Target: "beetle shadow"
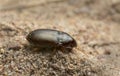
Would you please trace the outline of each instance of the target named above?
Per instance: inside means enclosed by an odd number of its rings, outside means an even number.
[[[26,51],[30,52],[28,53],[37,54],[35,53],[40,54],[38,53],[45,54],[51,54],[52,53],[52,49],[44,48],[38,48],[28,45],[26,47]]]
[[[30,45],[26,45],[25,48],[26,51],[33,54],[37,54],[48,55],[54,56],[57,52],[58,54],[58,51],[62,51],[60,52],[67,54],[72,52],[72,48],[70,51],[70,49],[66,49],[54,48],[38,48]]]

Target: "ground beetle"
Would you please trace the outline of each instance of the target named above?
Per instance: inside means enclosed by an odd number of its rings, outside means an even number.
[[[63,49],[67,49],[72,50],[72,48],[77,46],[77,44],[74,38],[73,38],[68,34],[64,32],[56,30],[50,29],[38,29],[36,30],[35,30],[29,33],[26,38],[29,42],[30,43],[35,46],[39,48],[52,48]]]

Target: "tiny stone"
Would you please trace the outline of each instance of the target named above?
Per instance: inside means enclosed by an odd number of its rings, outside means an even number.
[[[3,53],[1,54],[5,53],[5,50],[4,49],[0,49],[0,53]]]

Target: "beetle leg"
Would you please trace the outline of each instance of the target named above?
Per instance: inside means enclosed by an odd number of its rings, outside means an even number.
[[[36,46],[30,45],[29,50],[38,51],[38,48]]]
[[[55,55],[57,51],[57,50],[56,46],[53,50],[53,51],[50,56],[51,57]]]
[[[68,47],[66,48],[68,51],[72,51],[72,47]]]
[[[65,48],[63,47],[60,48],[62,52],[65,52]]]
[[[67,53],[72,51],[72,48],[71,47],[67,47],[61,46],[60,50],[63,52],[66,52]]]

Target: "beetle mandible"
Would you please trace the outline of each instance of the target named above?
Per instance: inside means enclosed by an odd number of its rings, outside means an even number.
[[[39,48],[56,48],[61,49],[62,48],[72,50],[72,48],[77,46],[77,44],[74,38],[73,38],[68,34],[64,32],[56,30],[50,29],[39,29],[35,30],[29,33],[26,38],[30,44],[31,44]]]

